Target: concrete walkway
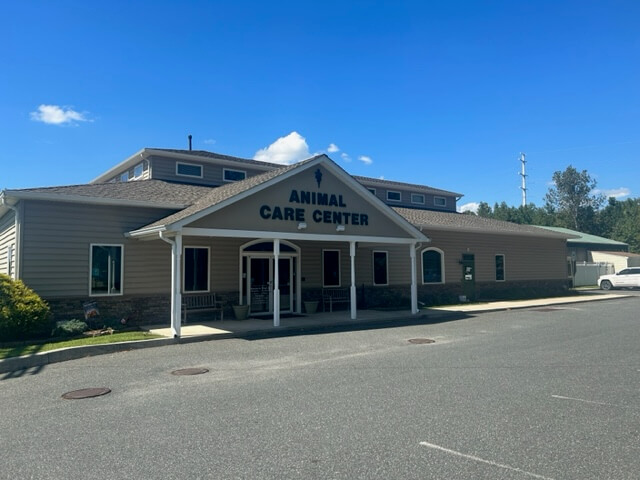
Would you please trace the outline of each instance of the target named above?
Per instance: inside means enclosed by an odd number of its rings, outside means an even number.
[[[309,333],[339,328],[348,330],[351,326],[355,329],[366,325],[372,328],[393,325],[394,321],[399,324],[424,321],[459,314],[470,314],[483,312],[568,304],[631,297],[624,294],[605,294],[585,292],[575,296],[512,301],[466,304],[438,307],[423,308],[416,316],[405,310],[394,311],[360,310],[356,320],[350,320],[349,311],[342,311],[281,318],[280,327],[274,327],[272,319],[264,320],[252,318],[246,320],[202,321],[192,320],[181,328],[181,338],[177,339],[171,338],[171,329],[166,325],[145,326],[148,332],[164,336],[164,338],[132,342],[125,342],[92,346],[74,347],[0,360],[0,373],[19,372],[18,375],[26,373],[31,369],[38,369],[47,364],[90,356],[122,351],[198,341],[204,341],[228,338],[240,338],[248,336],[265,336]]]

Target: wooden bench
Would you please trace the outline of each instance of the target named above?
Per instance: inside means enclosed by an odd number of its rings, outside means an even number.
[[[327,311],[327,304],[329,307],[329,312],[332,312],[333,305],[338,304],[345,303],[350,304],[350,296],[348,288],[324,288],[322,291],[322,295],[323,311]]]
[[[187,324],[187,312],[202,312],[209,311],[220,312],[220,320],[223,321],[223,304],[221,301],[217,301],[215,293],[207,293],[203,294],[195,294],[183,295],[182,298],[183,323]]]

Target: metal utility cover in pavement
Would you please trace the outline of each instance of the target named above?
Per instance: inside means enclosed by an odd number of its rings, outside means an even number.
[[[174,375],[178,375],[182,376],[189,375],[196,375],[203,374],[209,372],[209,370],[205,368],[184,368],[186,369],[181,369],[170,372]]]
[[[79,399],[90,398],[104,395],[109,393],[112,391],[108,388],[103,387],[101,388],[89,388],[72,391],[66,393],[62,395],[62,398],[67,399]]]

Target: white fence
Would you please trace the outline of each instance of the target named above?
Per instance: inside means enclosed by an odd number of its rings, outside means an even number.
[[[594,263],[580,262],[575,264],[574,287],[583,286],[597,285],[598,276],[616,273],[613,264],[607,263]]]

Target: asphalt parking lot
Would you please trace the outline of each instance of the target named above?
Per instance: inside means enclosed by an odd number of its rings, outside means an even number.
[[[635,479],[640,468],[640,368],[638,298],[462,315],[416,325],[186,344],[86,358],[47,366],[18,375],[3,375],[0,384],[1,426],[0,459],[3,478],[141,478],[341,478],[574,479]],[[60,396],[67,392],[90,387],[109,387],[110,394],[83,400],[65,400]],[[175,376],[173,370],[192,367],[207,368],[203,375]],[[433,343],[409,342],[432,339]]]

